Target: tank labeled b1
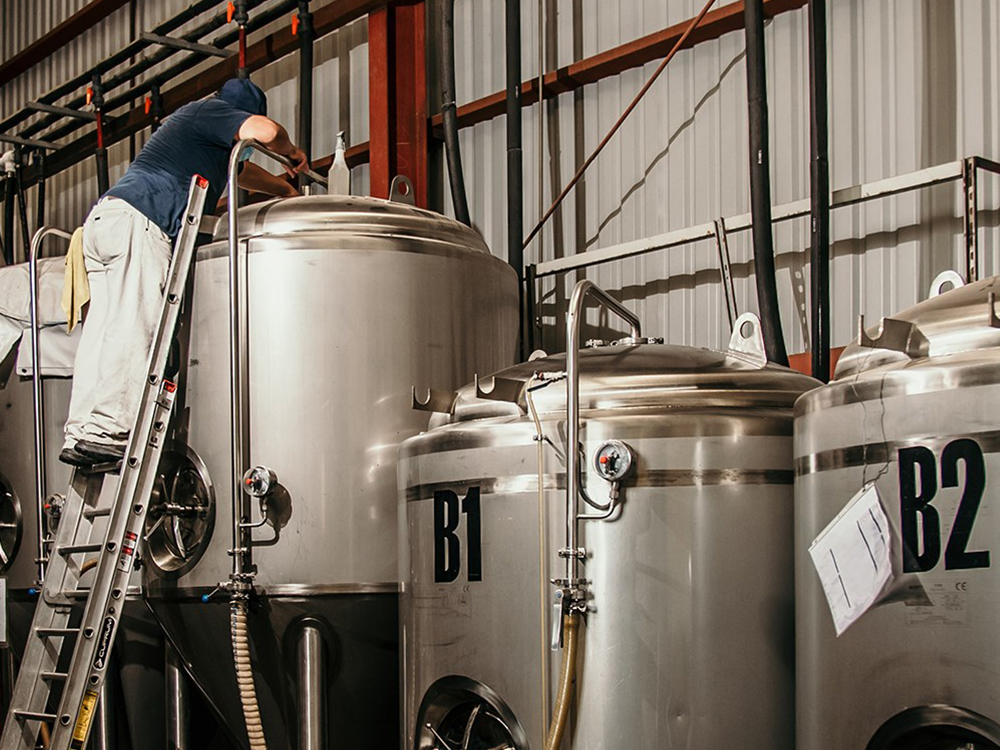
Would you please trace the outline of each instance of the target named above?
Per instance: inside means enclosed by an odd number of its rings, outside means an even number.
[[[915,750],[1000,747],[1000,657],[995,646],[1000,617],[1000,582],[996,570],[997,512],[994,487],[1000,474],[1000,327],[994,303],[1000,281],[996,277],[937,295],[862,332],[841,357],[833,383],[805,395],[796,405],[795,434],[796,486],[797,749]],[[837,638],[827,602],[809,556],[809,545],[861,488],[874,486],[891,527],[894,564],[921,595],[874,606]]]
[[[461,389],[450,413],[438,417],[435,428],[404,443],[399,456],[400,512],[407,533],[401,551],[404,643],[404,748],[542,748],[555,706],[563,653],[577,649],[570,721],[564,728],[563,749],[793,747],[792,404],[816,381],[764,362],[762,350],[742,340],[760,338],[750,320],[732,350],[723,352],[657,344],[638,338],[583,350],[573,363],[562,355],[533,360]],[[568,460],[567,383],[578,374],[580,497],[578,519],[568,519],[565,505]],[[578,561],[579,579],[564,579],[567,557]],[[576,546],[566,545],[568,524],[579,523]],[[566,613],[578,613],[579,625],[561,627]]]
[[[399,203],[359,197],[311,196],[265,203],[239,210],[239,226],[247,257],[250,471],[240,475],[251,501],[257,589],[247,619],[263,727],[269,746],[296,747],[316,712],[342,745],[360,750],[389,747],[398,738],[398,610],[396,460],[399,442],[427,427],[428,415],[412,410],[412,388],[434,384],[454,388],[474,375],[513,363],[516,344],[518,292],[514,270],[490,253],[476,232],[442,216]],[[246,744],[245,724],[231,654],[229,596],[218,588],[232,572],[232,463],[229,365],[229,264],[225,221],[211,243],[199,249],[193,271],[193,292],[179,338],[181,361],[178,438],[190,460],[163,489],[182,488],[178,498],[167,498],[158,532],[165,535],[146,569],[147,598],[193,676],[240,742]]]

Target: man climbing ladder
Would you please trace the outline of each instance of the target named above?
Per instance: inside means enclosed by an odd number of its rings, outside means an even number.
[[[295,174],[308,167],[304,152],[293,144],[284,127],[267,117],[266,95],[248,79],[233,79],[226,82],[214,97],[184,105],[171,115],[148,141],[123,177],[99,201],[88,216],[84,228],[84,253],[91,286],[91,301],[75,363],[72,395],[61,462],[80,467],[121,460],[142,386],[146,358],[160,306],[160,300],[170,257],[170,244],[180,228],[188,184],[195,172],[208,179],[207,207],[213,209],[226,184],[230,152],[237,139],[252,138],[271,151],[287,157],[293,166],[285,168]],[[239,181],[242,187],[277,196],[297,195],[293,185],[250,163],[243,163]]]
[[[114,466],[79,467],[73,473],[11,703],[0,740],[0,750],[34,750],[41,725],[52,726],[48,750],[82,750],[87,741],[120,620],[127,589],[173,407],[175,384],[163,379],[210,181],[195,174],[191,180],[187,204],[180,216],[180,226],[153,335],[152,347],[142,379],[137,411],[123,455],[118,481],[107,481]],[[85,603],[81,620],[74,616],[74,604]],[[87,555],[98,561],[94,573],[84,561]],[[105,492],[105,483],[116,486],[113,492]],[[58,667],[68,663],[64,673]]]

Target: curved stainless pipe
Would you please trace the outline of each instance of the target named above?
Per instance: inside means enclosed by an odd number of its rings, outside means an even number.
[[[29,254],[29,280],[31,339],[33,364],[32,373],[34,425],[35,468],[35,494],[37,518],[37,562],[39,569],[39,584],[44,580],[45,570],[45,557],[43,523],[45,499],[47,495],[46,476],[44,412],[44,403],[40,371],[40,364],[38,310],[38,280],[37,263],[43,240],[48,236],[57,236],[69,241],[73,235],[62,230],[51,227],[40,227],[32,237]]]
[[[641,339],[641,324],[637,316],[589,280],[581,280],[575,287],[571,297],[567,317],[567,427],[568,433],[567,456],[566,521],[567,541],[565,553],[566,566],[565,571],[566,585],[571,588],[576,585],[579,558],[577,552],[577,509],[579,493],[580,467],[579,435],[580,431],[580,370],[579,360],[583,305],[587,296],[593,296],[605,307],[628,323],[631,330],[631,337]]]
[[[241,579],[250,563],[250,544],[242,544],[245,527],[243,476],[249,465],[250,434],[249,411],[249,377],[248,354],[246,344],[249,307],[248,300],[246,258],[240,251],[238,214],[239,206],[238,174],[241,155],[246,148],[251,148],[290,168],[294,163],[284,156],[271,152],[254,139],[240,139],[231,152],[228,168],[228,187],[227,206],[230,284],[230,345],[231,431],[233,470],[232,480],[233,502],[232,534],[233,540],[233,581]],[[324,187],[328,186],[327,179],[308,169],[300,173]]]

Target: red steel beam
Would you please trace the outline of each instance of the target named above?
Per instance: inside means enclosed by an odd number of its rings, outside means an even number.
[[[93,0],[67,19],[0,65],[0,86],[6,84],[105,19],[117,10],[127,4],[128,0]]]
[[[414,185],[414,200],[419,207],[428,206],[428,164],[425,3],[419,0],[415,2],[395,4],[375,11],[369,17],[369,29],[370,192],[374,197],[388,198],[392,179],[399,174],[408,177]]]

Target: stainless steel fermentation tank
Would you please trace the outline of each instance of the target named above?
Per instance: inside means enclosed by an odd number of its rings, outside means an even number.
[[[37,599],[38,564],[38,513],[35,496],[35,460],[33,448],[34,413],[31,380],[19,377],[13,368],[16,351],[0,366],[0,524],[0,544],[10,563],[0,565],[0,572],[7,580],[8,647],[2,661],[8,671],[3,677],[5,686],[13,677],[29,631]],[[116,649],[115,674],[108,682],[113,705],[107,713],[102,711],[98,726],[105,718],[126,728],[133,748],[152,747],[163,738],[166,725],[164,679],[164,639],[159,627],[136,591],[127,600],[122,626],[123,632]],[[46,463],[45,477],[49,492],[64,493],[70,478],[70,468],[58,462],[70,397],[71,380],[57,377],[42,378]],[[26,332],[22,346],[31,345]]]
[[[755,318],[741,318],[729,352],[663,345],[636,338],[585,349],[573,364],[563,355],[535,359],[460,390],[451,413],[437,416],[434,428],[403,443],[400,455],[400,513],[407,532],[401,543],[404,653],[404,750],[471,747],[539,750],[544,744],[560,666],[558,627],[574,574],[582,578],[580,643],[572,717],[563,750],[635,748],[789,748],[793,746],[792,404],[815,380],[766,363]],[[573,443],[573,397],[567,426],[567,370],[570,384],[579,376],[581,510],[576,543],[568,544],[566,445]],[[580,549],[579,572],[566,562]],[[606,477],[623,475],[616,493]]]
[[[239,210],[239,235],[247,261],[250,457],[275,488],[254,509],[253,552],[258,596],[252,599],[249,619],[256,687],[268,743],[272,747],[338,747],[381,750],[398,743],[398,599],[396,467],[399,442],[427,427],[428,415],[413,411],[411,389],[443,384],[450,388],[515,361],[518,295],[515,272],[490,253],[477,233],[445,217],[400,203],[368,198],[315,196],[268,202]],[[228,594],[216,588],[231,575],[233,450],[231,438],[228,234],[224,220],[211,243],[198,250],[180,346],[181,373],[176,485],[164,482],[164,513],[151,523],[150,560],[146,570],[147,599],[201,688],[242,744],[247,740],[233,665]]]
[[[1000,515],[996,486],[1000,476],[1000,334],[994,295],[1000,291],[1000,280],[996,277],[939,294],[941,283],[936,280],[931,298],[868,329],[841,355],[834,382],[803,397],[796,405],[795,438],[796,482],[797,750],[938,750],[1000,748],[1000,585],[997,544]],[[901,602],[884,604],[866,613],[838,639],[808,550],[810,543],[862,487],[873,483],[895,531],[893,554],[901,571],[916,576],[927,597],[923,606]]]

